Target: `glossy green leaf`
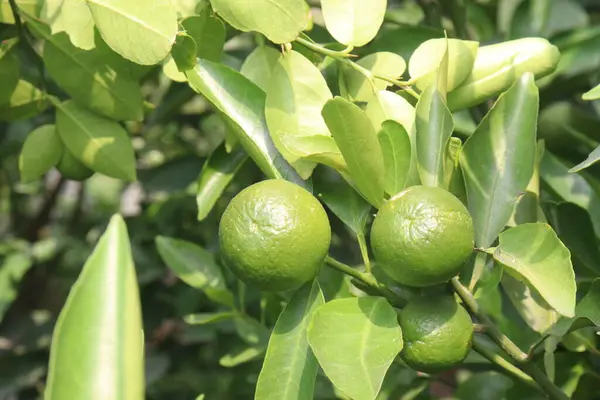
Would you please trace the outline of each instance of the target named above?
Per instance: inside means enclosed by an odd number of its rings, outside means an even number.
[[[49,375],[44,397],[49,400],[76,399],[123,399],[144,400],[144,341],[138,284],[126,226],[121,216],[115,215],[85,264],[78,279],[74,285],[60,314],[54,332],[50,354]]]
[[[371,100],[376,92],[386,89],[391,83],[378,79],[374,79],[374,84],[364,75],[354,69],[347,66],[341,65],[340,77],[343,81],[346,93],[350,100],[357,102]],[[356,63],[368,70],[373,74],[383,76],[394,79],[400,79],[406,68],[406,63],[403,58],[394,53],[388,52],[378,52],[367,55],[356,62]]]
[[[215,323],[224,321],[229,320],[233,318],[237,315],[235,312],[229,311],[228,312],[206,313],[189,314],[184,317],[184,321],[188,324],[193,325],[202,325]]]
[[[217,62],[221,61],[223,48],[226,37],[226,31],[224,23],[219,19],[209,14],[208,9],[204,8],[200,15],[186,18],[180,22],[187,34],[195,40],[196,46],[197,57]]]
[[[240,146],[229,153],[225,150],[225,144],[221,144],[209,157],[203,167],[197,182],[198,184],[196,196],[196,201],[198,209],[198,213],[197,217],[200,222],[207,216],[232,180],[237,172],[245,162],[248,157],[245,151]]]
[[[33,265],[33,260],[26,251],[13,251],[5,255],[3,253],[0,263],[0,320],[1,322],[6,312],[17,297],[19,290],[19,283],[26,273]]]
[[[308,329],[308,341],[321,367],[327,376],[336,387],[351,398],[365,400],[375,399],[380,389],[386,372],[403,346],[402,333],[397,321],[397,315],[393,308],[385,299],[377,297],[352,298],[336,299],[318,308],[315,312]]]
[[[264,117],[265,94],[261,89],[235,70],[228,67],[205,60],[200,60],[195,68],[186,72],[189,83],[192,88],[206,97],[224,116],[227,125],[238,138],[241,144],[249,155],[266,175],[272,178],[283,178],[294,182],[302,186],[306,186],[303,180],[281,155],[275,146],[269,134]]]
[[[308,344],[306,330],[316,309],[323,305],[325,301],[317,280],[306,284],[296,292],[279,317],[271,335],[262,368],[259,375],[254,399],[258,400],[265,399],[298,400],[303,399],[310,400],[314,399],[314,388],[318,365],[316,360]]]
[[[142,65],[151,65],[156,64],[166,57],[175,41],[177,30],[177,14],[170,1],[156,0],[146,0],[142,2],[135,0],[86,0],[90,9],[97,28],[105,42],[117,53],[127,59]]]
[[[575,303],[576,287],[574,274],[569,251],[559,239],[549,225],[541,223],[531,223],[520,225],[505,231],[499,236],[499,244],[494,253],[494,258],[505,267],[505,271],[519,279],[524,280],[539,293],[544,300],[561,315],[572,317],[575,312]]]
[[[106,48],[101,47],[88,51],[77,48],[72,44],[65,33],[51,35],[48,27],[27,16],[28,24],[34,31],[37,36],[45,40],[43,56],[44,64],[48,72],[60,87],[79,103],[104,116],[117,120],[133,120],[140,121],[143,117],[142,94],[138,83],[126,75],[115,69],[111,62],[117,62],[118,55]]]
[[[402,190],[406,185],[411,162],[411,146],[408,134],[402,125],[393,120],[387,120],[381,125],[381,129],[378,133],[378,138],[382,151],[385,171],[384,182],[384,188],[386,193],[393,195]]]
[[[171,50],[171,55],[179,71],[184,72],[188,70],[193,69],[196,63],[196,41],[192,37],[185,33],[178,33],[175,43]]]
[[[384,172],[383,157],[376,133],[368,117],[358,106],[340,97],[336,97],[327,102],[323,108],[322,115],[345,160],[352,179],[364,197],[372,204],[378,207],[383,200],[384,190]]]
[[[47,172],[49,169],[57,165],[62,156],[64,146],[56,130],[54,125],[42,125],[29,133],[19,156],[19,168],[22,182],[29,182],[37,179]]]
[[[538,91],[531,74],[526,74],[501,96],[465,144],[460,159],[466,185],[469,210],[473,218],[476,246],[489,247],[510,219],[518,197],[525,191],[533,173],[536,148],[536,132],[538,105]]]
[[[289,153],[301,158],[295,165],[307,161],[307,162],[320,163],[333,168],[344,174],[348,175],[348,168],[336,142],[331,136],[319,135],[312,135],[308,136],[300,135],[290,135],[281,136],[281,144],[282,148]],[[307,164],[301,164],[304,166]]]
[[[367,202],[349,185],[338,175],[326,168],[319,168],[313,176],[314,192],[317,197],[324,202],[327,206],[341,221],[358,234],[364,234],[365,226],[372,206]]]
[[[23,79],[20,79],[11,94],[8,102],[0,106],[0,121],[15,121],[30,118],[40,113],[48,107],[48,102],[44,95],[45,94],[31,83]]]
[[[561,240],[571,252],[573,260],[579,262],[593,272],[596,276],[600,276],[600,252],[592,223],[588,214],[584,209],[577,205],[572,203],[548,204],[548,215],[552,226]]]
[[[416,85],[419,89],[424,90],[435,80],[435,76],[446,51],[446,41],[447,39],[448,61],[448,70],[447,91],[450,92],[460,85],[467,77],[470,73],[473,66],[479,45],[478,42],[455,39],[449,39],[441,38],[427,40],[418,47],[412,55],[409,61],[409,71],[411,78],[416,81]]]
[[[182,280],[189,285],[205,292],[208,297],[215,301],[228,306],[233,307],[233,295],[226,287],[223,275],[213,256],[202,248],[190,242],[158,235],[155,240],[158,251],[166,265]]]
[[[22,11],[35,16],[39,15],[43,5],[43,0],[14,0],[19,9]],[[13,24],[15,23],[11,9],[10,5],[9,0],[0,0],[0,23]]]
[[[285,136],[291,135],[295,137],[322,136],[332,136],[321,114],[322,108],[332,95],[322,74],[311,62],[298,52],[292,51],[280,57],[272,70],[266,92],[265,115],[268,128],[272,138],[277,148],[286,160],[291,163],[301,176],[306,179],[310,176],[316,164],[302,159],[294,150],[292,146],[285,146],[283,142]],[[330,147],[323,149],[318,148],[319,141],[315,141],[312,146],[316,154],[331,150]]]
[[[10,99],[19,81],[20,73],[20,63],[18,58],[9,53],[8,54],[0,55],[0,81],[2,84],[0,87],[0,105],[7,103]]]
[[[573,167],[569,169],[569,172],[573,173],[574,172],[578,172],[589,167],[594,164],[600,160],[600,146],[598,146],[591,152],[585,160]]]
[[[325,25],[330,34],[339,42],[346,45],[358,47],[364,45],[372,40],[376,35],[382,25],[387,5],[387,0],[372,0],[368,2],[360,0],[322,0],[321,4]]]
[[[213,10],[233,27],[244,32],[253,31],[262,33],[271,41],[277,44],[290,42],[295,39],[308,23],[308,8],[304,0],[255,0],[251,1],[243,0],[210,0]]]
[[[115,178],[130,181],[136,181],[136,161],[132,144],[129,135],[121,125],[114,121],[98,115],[80,106],[71,100],[61,103],[54,103],[57,109],[56,122],[56,128],[64,144],[75,157],[85,165],[95,171]]]
[[[600,279],[595,279],[592,284],[589,290],[582,300],[578,303],[575,309],[575,315],[570,318],[562,318],[550,331],[551,334],[557,336],[562,336],[568,333],[567,332],[589,326],[600,326]]]
[[[249,54],[242,65],[240,72],[243,75],[255,84],[265,92],[267,91],[271,77],[272,71],[281,55],[278,51],[271,47],[265,46],[259,46]]]
[[[600,99],[600,84],[582,95],[582,99],[585,100],[591,101]]]
[[[45,0],[40,15],[40,19],[50,26],[52,34],[64,32],[68,35],[71,42],[74,46],[84,50],[90,50],[95,47],[94,32],[94,21],[86,0]]]
[[[451,137],[448,145],[448,149],[444,173],[444,186],[460,200],[466,205],[467,201],[466,189],[463,176],[462,170],[460,166],[460,158],[462,151],[462,142],[459,138]]]

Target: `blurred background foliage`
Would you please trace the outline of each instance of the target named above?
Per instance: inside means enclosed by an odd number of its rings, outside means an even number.
[[[121,212],[126,218],[141,290],[146,341],[147,399],[193,399],[201,392],[209,399],[252,399],[267,336],[285,301],[285,295],[263,294],[242,286],[224,269],[227,279],[248,317],[231,319],[226,317],[214,324],[186,324],[185,315],[223,311],[202,292],[180,281],[166,266],[156,250],[155,237],[161,235],[192,241],[212,253],[216,252],[218,220],[228,202],[240,189],[264,177],[250,161],[244,164],[206,219],[197,221],[196,180],[207,157],[225,140],[226,128],[204,99],[194,94],[187,84],[171,80],[159,66],[149,71],[143,81],[144,96],[151,106],[143,123],[128,123],[137,157],[139,180],[131,185],[97,174],[82,183],[65,180],[54,170],[42,180],[27,184],[19,183],[18,156],[26,135],[39,125],[52,122],[53,112],[42,112],[28,119],[0,123],[0,400],[41,399],[53,325],[70,288],[113,212]],[[420,42],[442,36],[445,28],[451,37],[469,38],[486,44],[528,36],[545,36],[560,48],[562,57],[557,71],[539,82],[541,93],[539,133],[551,155],[543,159],[541,171],[544,206],[560,236],[571,249],[579,247],[575,263],[581,289],[598,273],[598,234],[600,230],[600,165],[574,176],[566,172],[600,144],[600,101],[583,102],[580,95],[600,81],[600,2],[596,0],[419,0],[391,0],[382,30],[370,44],[355,51],[360,55],[389,50],[408,59]],[[535,398],[533,394],[495,371],[483,360],[472,356],[458,374],[443,374],[433,380],[394,363],[378,399],[440,398],[453,394],[458,399]],[[598,398],[599,377],[595,332],[582,330],[565,341],[557,355],[557,382],[580,399]],[[487,306],[512,318],[503,320],[502,327],[518,344],[529,345],[536,335],[506,298]],[[228,28],[223,62],[237,69],[262,38]],[[354,234],[330,213],[333,232],[332,254],[350,264],[362,263]],[[350,287],[341,275],[324,268],[321,281],[327,299],[344,295]],[[334,42],[323,27],[318,1],[310,1],[315,24],[308,34],[319,43]],[[461,112],[456,115],[457,129],[464,138],[472,134],[477,113]],[[326,378],[318,376],[315,399],[334,399],[339,397]],[[35,81],[39,76],[31,55],[19,50],[24,75]],[[194,9],[202,0],[173,0],[181,10]],[[0,38],[12,37],[14,25],[0,24]],[[335,92],[336,71],[324,70]],[[314,62],[326,69],[320,56],[310,54]],[[577,355],[583,351],[590,352],[592,359]]]

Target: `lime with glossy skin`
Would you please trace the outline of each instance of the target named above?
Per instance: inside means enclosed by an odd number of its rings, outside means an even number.
[[[403,335],[404,347],[400,354],[401,358],[413,369],[427,373],[437,373],[451,368],[461,363],[467,356],[472,344],[473,328],[472,320],[466,310],[456,302],[451,295],[429,297],[419,297],[410,301],[407,306],[400,311],[399,320]]]
[[[317,199],[307,191],[299,186],[288,181],[272,179],[260,182],[246,188],[233,198],[222,216],[219,227],[219,236],[222,258],[225,264],[240,280],[266,291],[284,291],[297,288],[315,277],[328,253],[331,237],[331,230],[326,212]]]
[[[472,221],[467,209],[453,194],[439,187],[412,186],[391,197],[380,209],[374,220],[371,231],[371,245],[377,262],[383,271],[400,284],[416,287],[424,287],[442,284],[457,274],[473,250],[474,242],[474,233]]]
[[[56,167],[63,177],[70,180],[82,181],[88,178],[94,174],[94,171],[90,169],[73,156],[66,148],[63,150],[63,154],[59,162]]]

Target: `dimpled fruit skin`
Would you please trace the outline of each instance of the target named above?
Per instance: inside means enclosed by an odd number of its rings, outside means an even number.
[[[436,373],[453,367],[461,363],[466,357],[471,347],[473,332],[472,320],[466,310],[461,306],[450,296],[435,296],[437,297],[417,298],[411,301],[400,313],[399,321],[403,332],[404,346],[400,356],[413,369],[427,373]]]
[[[288,181],[272,179],[260,182],[246,188],[233,198],[222,216],[219,228],[219,237],[222,257],[225,263],[239,279],[262,290],[269,291],[282,291],[294,289],[315,277],[327,254],[331,239],[331,231],[327,215],[319,201],[306,190]]]
[[[391,278],[402,284],[415,287],[425,287],[444,283],[458,273],[465,261],[472,252],[474,243],[474,233],[472,220],[465,206],[450,192],[438,187],[412,186],[391,197],[380,209],[373,223],[371,231],[371,245],[378,264]]]

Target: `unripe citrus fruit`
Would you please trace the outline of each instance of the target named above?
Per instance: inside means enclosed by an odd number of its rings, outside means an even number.
[[[466,357],[471,347],[473,332],[473,326],[471,318],[465,309],[456,303],[453,297],[449,296],[419,297],[412,300],[400,311],[399,320],[403,335],[404,345],[400,354],[402,359],[413,369],[428,373],[436,373],[453,367],[461,363]]]
[[[266,291],[282,291],[294,289],[315,277],[328,252],[331,238],[331,231],[327,215],[319,201],[307,191],[299,186],[284,180],[266,180],[247,187],[234,197],[226,209],[220,222],[219,231],[220,245],[223,261],[240,280]]]
[[[474,234],[472,221],[467,209],[453,194],[441,188],[424,186],[412,186],[391,197],[380,209],[373,223],[371,233],[371,245],[378,264],[386,274],[401,284],[417,287],[426,287],[443,283],[457,274],[473,249],[474,241]]]
[[[63,154],[56,168],[61,174],[64,178],[77,181],[82,181],[88,178],[94,174],[94,171],[90,169],[73,156],[66,148],[63,150]]]

